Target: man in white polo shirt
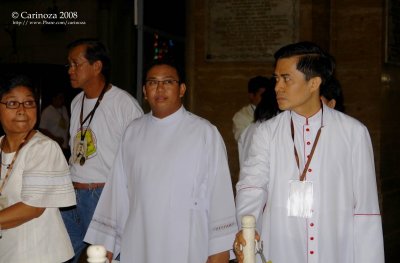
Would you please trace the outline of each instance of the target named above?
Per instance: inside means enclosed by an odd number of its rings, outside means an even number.
[[[83,240],[100,196],[108,176],[124,132],[130,122],[143,114],[142,110],[135,99],[127,92],[111,84],[110,79],[111,62],[105,47],[102,43],[94,39],[80,39],[71,43],[68,47],[69,51],[68,58],[68,72],[70,77],[71,87],[83,89],[73,100],[71,104],[70,143],[71,150],[70,167],[73,184],[76,190],[77,202],[76,206],[62,211],[62,215],[71,239],[75,253],[74,262],[78,262],[80,254],[87,246]]]

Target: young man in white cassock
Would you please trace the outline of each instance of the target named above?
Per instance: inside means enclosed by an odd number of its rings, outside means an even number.
[[[181,71],[175,64],[167,61],[159,61],[147,69],[143,91],[152,111],[131,123],[125,133],[109,179],[102,194],[85,239],[88,243],[104,245],[114,256],[120,254],[120,262],[139,263],[167,262],[174,263],[195,263],[228,262],[229,256],[237,229],[233,194],[225,146],[217,128],[207,121],[187,111],[182,105],[182,98],[186,90]]]
[[[300,42],[283,47],[275,53],[275,64],[276,94],[279,107],[283,112],[274,118],[259,124],[253,135],[248,155],[241,170],[240,180],[237,184],[237,193],[236,200],[238,221],[245,215],[253,215],[263,221],[258,238],[263,241],[265,257],[273,262],[322,263],[349,263],[384,262],[383,241],[372,146],[367,128],[358,121],[321,103],[320,96],[320,88],[331,78],[334,71],[334,62],[332,57],[311,42]],[[244,257],[239,245],[244,243],[242,233],[238,232],[234,245],[237,256],[241,261]]]

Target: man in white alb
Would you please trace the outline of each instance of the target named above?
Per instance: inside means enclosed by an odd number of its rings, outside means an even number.
[[[234,136],[235,140],[238,141],[241,135],[244,131],[254,120],[254,113],[256,106],[260,103],[262,95],[267,88],[271,86],[271,82],[268,78],[261,76],[257,76],[250,79],[248,83],[248,99],[250,103],[242,108],[234,114],[233,119],[232,117],[233,125],[232,129]]]
[[[128,127],[125,133],[109,179],[104,190],[85,238],[86,243],[101,244],[116,255],[120,252],[120,261],[127,263],[151,263],[155,262],[176,263],[195,263],[228,262],[229,254],[237,229],[232,187],[224,143],[216,127],[205,120],[185,110],[181,101],[186,89],[181,72],[174,63],[166,61],[158,61],[147,70],[143,92],[151,108],[151,112],[132,122]]]
[[[285,111],[270,120],[258,124],[253,134],[249,151],[241,171],[241,179],[238,183],[236,200],[238,220],[245,215],[254,215],[256,219],[262,214],[262,229],[259,230],[266,258],[273,262],[322,263],[384,263],[384,257],[381,218],[378,202],[373,153],[369,134],[367,128],[357,120],[322,104],[320,97],[320,89],[328,83],[333,74],[335,65],[332,57],[312,42],[300,42],[283,47],[275,53],[275,72],[277,101],[280,109]],[[243,259],[239,244],[243,242],[243,236],[239,231],[234,246],[238,258]]]

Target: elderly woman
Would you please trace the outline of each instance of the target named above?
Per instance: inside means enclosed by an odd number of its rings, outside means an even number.
[[[20,76],[12,79],[0,87],[0,121],[5,134],[0,140],[0,157],[1,161],[0,178],[0,224],[1,228],[0,251],[0,262],[26,263],[47,262],[51,263],[64,262],[73,257],[73,251],[70,240],[64,225],[58,208],[74,205],[76,201],[67,163],[61,150],[57,143],[34,129],[37,117],[37,111],[35,95],[28,80],[24,77]]]

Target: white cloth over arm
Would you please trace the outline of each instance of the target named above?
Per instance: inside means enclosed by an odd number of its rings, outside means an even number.
[[[354,197],[355,201],[354,212],[354,234],[355,238],[354,243],[354,262],[360,263],[369,262],[384,262],[383,240],[381,219],[378,200],[377,191],[373,152],[371,141],[367,129],[363,127],[353,149],[352,156],[354,180]]]
[[[268,194],[269,172],[269,150],[268,152],[269,141],[266,132],[267,126],[255,123],[249,126],[250,137],[245,140],[242,158],[241,166],[240,179],[236,187],[237,191],[236,200],[237,222],[240,230],[241,226],[241,218],[245,215],[253,215],[257,221],[257,228],[261,234],[260,223],[262,216],[263,209],[266,204]],[[252,143],[253,139],[257,143]],[[247,200],[252,200],[252,202],[247,202]]]
[[[213,255],[232,248],[233,241],[233,236],[234,232],[237,228],[234,216],[232,217],[231,211],[235,209],[233,201],[233,194],[229,168],[228,166],[226,150],[222,138],[214,126],[206,147],[209,151],[208,156],[208,166],[209,172],[208,187],[210,195],[208,203],[209,202],[209,244],[208,255]],[[204,244],[200,244],[191,247],[191,250],[195,251],[197,246],[204,246]],[[192,239],[200,240],[197,235],[191,235]],[[227,246],[226,244],[231,244],[231,246]]]
[[[92,220],[85,237],[85,242],[92,244],[99,244],[105,246],[108,251],[113,252],[115,257],[120,253],[121,247],[121,238],[127,217],[129,213],[129,201],[126,176],[123,165],[121,155],[121,149],[120,147],[115,160],[111,174],[109,177],[101,195]]]

